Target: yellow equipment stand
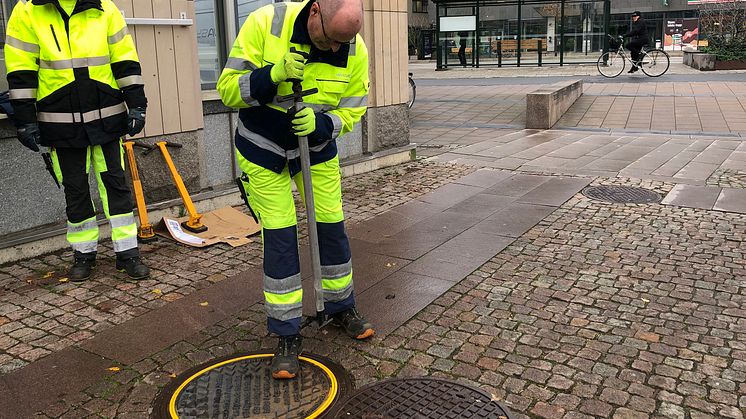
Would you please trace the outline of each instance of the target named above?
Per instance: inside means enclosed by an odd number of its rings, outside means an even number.
[[[149,147],[131,141],[123,142],[126,152],[132,180],[138,215],[140,222],[137,235],[139,241],[144,242],[150,242],[157,239],[152,226],[149,222],[146,205],[144,197],[143,190],[134,154],[134,146],[137,145],[145,148]]]
[[[164,141],[156,142],[156,145],[160,150],[163,157],[166,163],[186,209],[189,215],[189,220],[182,223],[182,227],[189,231],[197,233],[203,232],[208,229],[201,221],[202,215],[198,213],[183,182],[183,181],[176,168],[167,149],[168,142]]]

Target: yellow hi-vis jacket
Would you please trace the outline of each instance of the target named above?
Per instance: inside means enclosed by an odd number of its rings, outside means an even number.
[[[138,58],[133,40],[129,34],[122,14],[111,0],[78,0],[70,17],[56,0],[19,0],[12,12],[6,32],[5,56],[11,103],[20,123],[39,122],[42,145],[60,147],[85,147],[92,144],[103,144],[120,138],[127,132],[127,108],[147,106]]]
[[[304,106],[313,108],[316,113],[316,131],[309,136],[312,165],[333,159],[337,153],[335,140],[352,129],[366,111],[369,85],[367,48],[359,34],[350,44],[343,44],[337,52],[320,50],[314,47],[307,30],[307,23],[312,0],[301,3],[275,3],[258,9],[248,16],[231,50],[229,58],[217,84],[217,88],[225,105],[234,108],[239,108],[239,122],[236,133],[236,146],[241,155],[249,161],[280,174],[288,160],[291,173],[298,172],[298,140],[291,130],[291,118],[286,111],[292,107],[292,99],[283,101],[278,98],[292,93],[292,83],[284,82],[275,85],[270,78],[270,69],[292,48],[309,53],[302,84],[304,89],[318,88],[318,93],[304,97]]]

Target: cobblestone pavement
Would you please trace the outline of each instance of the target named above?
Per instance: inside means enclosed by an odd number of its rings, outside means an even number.
[[[94,275],[90,280],[77,284],[68,281],[64,275],[71,262],[71,252],[63,251],[35,259],[23,260],[16,263],[0,266],[0,374],[18,369],[51,353],[84,341],[100,332],[167,304],[245,270],[249,266],[262,266],[261,244],[256,242],[236,248],[221,243],[206,249],[189,248],[163,239],[152,245],[143,245],[142,252],[152,270],[152,279],[136,282],[127,281],[124,275],[113,269],[113,252],[108,241],[103,242],[99,252],[99,262]],[[345,211],[349,223],[365,220],[474,170],[465,166],[458,167],[418,162],[343,179]],[[299,220],[305,219],[303,211],[299,209]]]
[[[431,376],[451,378],[488,390],[512,408],[517,417],[576,418],[601,417],[628,418],[698,418],[715,417],[742,418],[746,409],[746,286],[742,280],[746,275],[746,219],[735,214],[651,205],[616,205],[592,201],[579,194],[395,331],[370,343],[352,342],[334,329],[306,330],[305,350],[325,356],[349,368],[358,386],[388,377]],[[227,320],[115,374],[44,412],[48,417],[145,417],[157,392],[176,374],[211,358],[241,351],[272,348],[275,339],[265,337],[265,319],[260,303]],[[624,178],[599,179],[594,184],[641,186],[666,194],[673,184]]]

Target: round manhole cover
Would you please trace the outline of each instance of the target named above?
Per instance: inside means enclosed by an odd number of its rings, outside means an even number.
[[[333,419],[350,418],[383,419],[399,418],[404,419],[488,418],[493,419],[510,419],[508,410],[492,400],[490,393],[449,380],[434,378],[415,378],[411,379],[394,379],[372,384],[355,391],[345,400],[338,403],[328,416]]]
[[[582,194],[591,199],[615,203],[625,203],[640,204],[657,203],[661,201],[661,196],[655,192],[647,189],[636,187],[603,185],[601,186],[590,186],[583,189]]]
[[[270,365],[272,354],[264,353],[249,353],[217,359],[191,369],[183,373],[166,386],[156,400],[154,414],[155,418],[211,418],[316,418],[331,407],[341,396],[352,388],[352,383],[344,369],[325,358],[304,353],[300,358],[301,366],[298,376],[291,380],[276,380],[271,377]]]

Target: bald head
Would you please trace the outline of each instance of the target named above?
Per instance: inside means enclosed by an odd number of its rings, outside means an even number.
[[[330,11],[329,16],[324,16],[326,25],[331,29],[329,30],[344,36],[339,39],[350,40],[362,29],[363,15],[363,8],[361,0],[318,0],[321,4],[325,14],[328,9]]]
[[[362,0],[317,0],[311,7],[308,24],[308,29],[313,43],[320,49],[337,51],[343,44],[353,40],[362,28],[363,12]]]

